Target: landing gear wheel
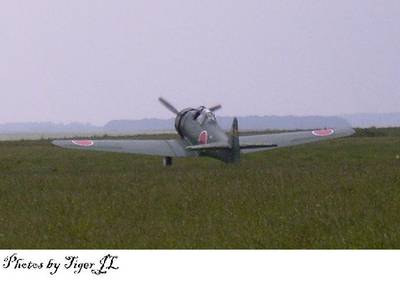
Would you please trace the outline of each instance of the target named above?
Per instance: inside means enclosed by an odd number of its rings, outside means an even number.
[[[163,164],[166,168],[167,167],[172,165],[172,157],[164,157],[163,162]]]

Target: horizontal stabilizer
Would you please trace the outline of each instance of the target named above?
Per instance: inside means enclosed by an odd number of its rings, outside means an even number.
[[[186,149],[189,150],[193,151],[210,150],[226,149],[230,149],[230,148],[229,144],[225,143],[221,143],[215,142],[217,143],[213,143],[197,145],[187,146]]]
[[[213,150],[230,149],[232,148],[229,144],[225,143],[219,143],[214,143],[204,144],[198,145],[188,146],[185,148],[192,151]],[[276,144],[256,143],[246,143],[244,144],[240,144],[240,149],[245,149],[264,148],[277,147],[277,145]]]
[[[275,144],[271,144],[259,143],[241,143],[240,146],[241,149],[245,149],[262,148],[267,148],[276,147],[279,145]]]

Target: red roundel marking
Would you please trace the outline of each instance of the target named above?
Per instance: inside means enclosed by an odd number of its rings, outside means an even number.
[[[199,135],[198,142],[199,140],[199,144],[207,144],[208,142],[208,132],[206,131],[202,131]]]
[[[92,146],[94,145],[94,141],[90,140],[72,140],[72,143],[79,146],[87,147]]]
[[[319,137],[323,137],[332,135],[335,132],[334,129],[324,129],[322,130],[316,130],[312,131],[312,134]]]

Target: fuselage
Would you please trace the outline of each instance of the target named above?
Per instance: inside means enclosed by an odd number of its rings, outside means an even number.
[[[205,144],[219,142],[228,142],[228,136],[219,126],[213,113],[207,109],[203,108],[195,109],[189,108],[181,111],[177,116],[175,122],[175,127],[178,133],[181,137],[187,141],[192,145]]]
[[[175,127],[181,138],[191,145],[197,145],[215,143],[224,143],[228,144],[229,140],[229,137],[225,131],[219,127],[213,112],[204,107],[201,107],[196,109],[192,108],[188,108],[181,111],[178,114],[175,121]],[[219,160],[228,161],[231,154],[226,150],[217,150],[213,151],[206,151],[198,153],[202,156],[207,156],[219,159]]]

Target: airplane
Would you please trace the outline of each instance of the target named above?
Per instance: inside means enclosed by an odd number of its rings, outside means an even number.
[[[175,128],[178,134],[179,138],[175,139],[161,140],[57,140],[51,141],[54,145],[65,148],[115,152],[159,156],[163,157],[163,162],[164,166],[172,166],[172,157],[201,157],[205,156],[217,159],[226,163],[238,163],[242,154],[250,153],[284,147],[348,136],[352,135],[355,131],[351,128],[328,128],[305,131],[301,131],[243,136],[239,136],[238,121],[236,117],[233,120],[232,127],[230,133],[226,133],[218,124],[214,112],[220,109],[222,105],[217,105],[207,108],[204,105],[197,108],[188,108],[178,111],[173,105],[160,96],[159,100],[166,108],[176,115],[175,122]]]

